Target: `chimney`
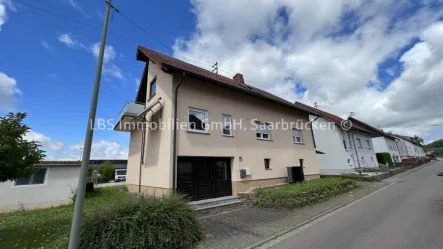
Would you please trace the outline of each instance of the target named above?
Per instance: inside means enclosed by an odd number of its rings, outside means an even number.
[[[242,74],[238,73],[233,77],[233,80],[239,83],[244,84],[245,84],[245,82]]]

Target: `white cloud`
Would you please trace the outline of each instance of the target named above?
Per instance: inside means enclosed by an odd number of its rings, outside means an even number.
[[[71,34],[69,33],[66,33],[59,35],[57,38],[60,42],[71,48],[73,48],[81,44],[77,40],[73,39]]]
[[[105,64],[103,68],[103,74],[104,76],[108,76],[121,80],[125,78],[122,71],[119,67],[114,64],[108,64],[110,65]]]
[[[3,24],[4,25],[8,19],[7,10],[11,10],[14,11],[16,10],[11,1],[9,0],[0,0],[0,32]]]
[[[54,51],[53,47],[49,45],[46,41],[42,41],[41,43],[43,47],[52,52]]]
[[[58,151],[63,149],[64,148],[64,144],[62,142],[53,140],[50,138],[42,134],[31,130],[25,135],[25,139],[29,141],[36,141],[40,142],[44,150],[53,151]]]
[[[77,2],[76,0],[67,0],[69,4],[70,5],[75,9],[81,13],[85,18],[89,18],[89,16]]]
[[[26,134],[25,139],[32,141],[38,141],[41,143],[43,151],[46,151],[46,156],[45,160],[80,160],[82,151],[83,144],[77,143],[79,144],[66,145],[62,142],[51,138],[45,135],[31,130]],[[128,155],[128,149],[121,146],[118,143],[109,141],[101,140],[93,141],[91,153],[91,159],[127,159]]]
[[[114,47],[110,45],[105,45],[104,56],[104,63],[110,62],[111,61],[115,59],[116,53]],[[93,54],[94,56],[98,58],[99,53],[100,49],[100,42],[98,42],[90,46],[90,50]]]
[[[21,90],[17,87],[17,83],[15,79],[9,76],[2,72],[0,72],[0,110],[8,111],[12,108],[17,96],[17,95],[21,95]]]
[[[219,73],[231,77],[238,72],[243,73],[247,82],[292,101],[297,100],[311,105],[315,100],[328,111],[340,115],[356,112],[357,118],[406,135],[415,133],[426,136],[431,129],[427,122],[443,122],[439,117],[443,117],[443,111],[436,110],[436,106],[441,106],[443,97],[443,85],[435,82],[443,82],[442,62],[443,56],[442,41],[442,24],[437,22],[443,11],[437,8],[433,8],[425,2],[420,10],[412,12],[409,3],[390,0],[357,1],[353,0],[327,1],[282,0],[270,1],[262,0],[252,6],[248,1],[228,0],[192,1],[197,20],[195,32],[187,38],[178,38],[174,46],[174,55],[178,58],[186,57],[189,61],[209,69],[216,60],[219,65]],[[395,59],[400,54],[401,58],[397,65],[403,64],[403,68],[395,68],[401,75],[391,83],[382,82],[378,77],[379,65],[388,58]],[[399,52],[416,37],[420,38],[421,42],[402,55]],[[303,93],[295,93],[296,84],[300,84],[308,90]],[[430,93],[441,93],[441,97],[431,97]]]
[[[103,70],[103,75],[106,76],[113,77],[113,78],[121,80],[125,78],[121,69],[116,65],[113,62],[117,54],[113,46],[109,45],[105,45],[104,56],[103,63],[104,61]],[[100,47],[100,42],[98,42],[92,45],[91,45],[89,49],[92,54],[97,58],[98,58]]]

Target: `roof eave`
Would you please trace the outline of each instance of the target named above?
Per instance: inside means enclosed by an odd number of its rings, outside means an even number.
[[[210,78],[182,69],[169,64],[162,63],[162,65],[167,66],[171,69],[181,72],[186,72],[187,75],[201,79],[208,81],[214,84],[218,85],[240,92],[262,99],[278,104],[291,108],[296,109],[302,112],[312,115],[317,115],[316,113],[306,110],[299,108],[295,105],[287,104],[259,94],[255,94],[250,92],[246,90],[240,89]]]

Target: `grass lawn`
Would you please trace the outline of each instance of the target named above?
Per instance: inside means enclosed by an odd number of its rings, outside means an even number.
[[[65,248],[69,239],[69,235],[74,206],[74,204],[37,210],[19,211],[10,213],[0,214],[0,248],[4,249],[11,248]],[[130,196],[124,190],[122,185],[117,187],[112,187],[96,188],[95,192],[87,194],[84,205],[84,209],[86,213],[99,209],[109,204],[123,201]]]

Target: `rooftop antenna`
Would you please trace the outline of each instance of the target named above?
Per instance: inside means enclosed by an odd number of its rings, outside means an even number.
[[[350,117],[351,117],[355,115],[355,112],[350,112],[349,118]]]
[[[212,67],[212,69],[213,67],[212,72],[216,72],[214,73],[218,74],[218,62],[216,62]]]
[[[314,102],[314,106],[317,110],[318,108],[318,102]]]

